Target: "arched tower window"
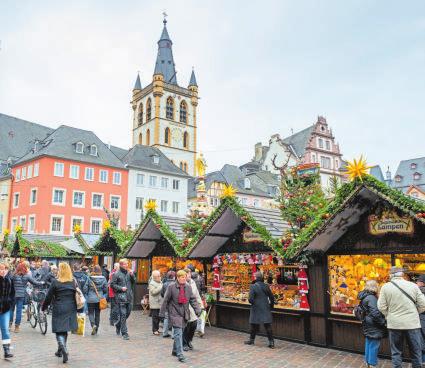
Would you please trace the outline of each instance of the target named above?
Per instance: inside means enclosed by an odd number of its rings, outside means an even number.
[[[187,123],[187,105],[185,101],[182,101],[180,105],[180,122],[183,123]]]
[[[152,107],[151,106],[151,101],[150,97],[147,101],[146,108],[146,121],[147,123],[150,119],[151,120]]]
[[[173,120],[174,116],[174,101],[172,97],[168,97],[166,103],[166,118],[169,119]]]
[[[186,173],[188,171],[188,167],[187,163],[184,163],[183,165],[183,169]]]
[[[184,148],[188,148],[189,140],[189,136],[187,132],[184,132],[183,139],[183,146]]]
[[[138,126],[142,125],[143,123],[143,104],[140,104],[139,106],[137,120],[138,118]]]
[[[148,145],[149,147],[150,143],[150,131],[149,128],[146,132],[146,145]]]
[[[138,144],[143,144],[142,135],[140,132],[138,139]]]
[[[181,170],[183,170],[183,162],[181,161],[179,165]]]
[[[167,127],[165,130],[164,143],[169,145],[171,142],[170,129]]]

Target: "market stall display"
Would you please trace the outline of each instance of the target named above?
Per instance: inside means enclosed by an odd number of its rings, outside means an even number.
[[[203,263],[202,263],[197,260],[190,260],[182,258],[168,257],[152,257],[152,270],[159,270],[162,276],[165,276],[167,272],[171,269],[178,270],[183,269],[187,267],[187,265],[192,264],[200,273],[204,272],[204,267]]]

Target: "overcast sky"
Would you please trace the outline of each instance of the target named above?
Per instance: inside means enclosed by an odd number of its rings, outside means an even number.
[[[266,143],[272,134],[278,133],[284,137],[315,122],[318,115],[326,116],[346,159],[365,154],[370,164],[390,165],[393,174],[400,159],[425,157],[425,1],[294,1],[144,1],[78,1],[44,1],[0,0],[0,112],[53,127],[64,124],[94,131],[102,140],[126,148],[131,145],[131,91],[139,69],[144,86],[151,82],[162,23],[162,11],[168,12],[168,30],[171,37],[179,85],[187,86],[194,65],[201,97],[198,117],[199,147],[206,157],[210,170],[219,169],[224,163],[241,164],[252,159],[255,142]]]

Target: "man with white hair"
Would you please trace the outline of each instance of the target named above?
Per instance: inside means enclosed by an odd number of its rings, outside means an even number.
[[[151,279],[149,283],[149,304],[151,313],[152,321],[152,331],[154,335],[159,335],[159,324],[160,320],[159,316],[159,312],[162,302],[162,298],[161,294],[163,283],[162,285],[160,271],[154,269]]]
[[[403,339],[407,338],[412,364],[412,368],[422,368],[422,339],[419,313],[425,312],[425,298],[418,286],[414,283],[404,279],[404,269],[397,267],[391,267],[390,272],[390,281],[383,285],[381,289],[378,301],[378,308],[382,314],[386,317],[390,343],[392,364],[394,368],[402,368],[402,362]]]

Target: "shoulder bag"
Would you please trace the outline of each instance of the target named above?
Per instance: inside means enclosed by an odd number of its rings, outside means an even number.
[[[74,278],[74,283],[76,290],[75,297],[77,308],[77,309],[81,309],[84,308],[84,307],[86,300],[81,290],[78,285],[78,283]]]
[[[93,286],[94,290],[96,294],[99,299],[99,309],[102,310],[106,309],[108,304],[106,298],[101,298],[97,290],[97,288],[95,284],[91,278],[90,280]]]
[[[398,288],[414,305],[417,310],[416,302],[412,297],[398,285],[395,282],[391,281],[390,280],[391,284],[392,284]]]

